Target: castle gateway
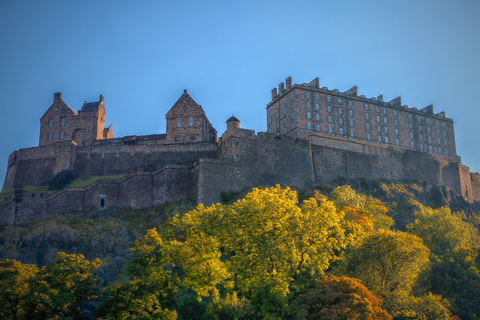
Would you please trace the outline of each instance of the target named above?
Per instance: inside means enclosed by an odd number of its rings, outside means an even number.
[[[419,110],[401,105],[400,96],[386,103],[381,95],[371,99],[357,94],[356,86],[343,92],[319,86],[318,78],[309,83],[293,84],[290,77],[272,91],[272,100],[267,105],[267,133],[240,128],[240,120],[233,116],[227,120],[227,129],[220,138],[200,105],[185,91],[167,113],[167,132],[163,134],[114,138],[112,127],[104,127],[106,114],[103,95],[98,102],[87,102],[76,112],[63,101],[61,93],[55,93],[53,103],[41,119],[40,142],[38,147],[20,149],[10,154],[7,172],[0,197],[0,224],[13,224],[43,216],[73,212],[77,210],[90,211],[124,207],[139,208],[153,207],[167,201],[189,198],[208,205],[219,201],[221,192],[233,192],[249,186],[266,186],[278,184],[295,188],[302,188],[311,183],[328,183],[339,177],[352,178],[421,179],[437,184],[445,184],[470,202],[480,200],[480,175],[469,171],[468,167],[462,165],[456,153],[453,121],[442,112],[434,113],[432,105]],[[88,182],[84,185],[73,185],[54,191],[37,186],[47,186],[62,172],[71,172]]]

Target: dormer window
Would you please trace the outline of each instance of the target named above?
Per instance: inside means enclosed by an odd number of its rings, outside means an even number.
[[[177,127],[181,127],[181,118],[177,118]]]

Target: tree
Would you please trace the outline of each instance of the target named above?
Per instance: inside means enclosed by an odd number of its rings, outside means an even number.
[[[428,258],[429,252],[428,248],[424,246],[421,239],[408,233],[382,230],[374,233],[368,234],[358,246],[349,251],[346,261],[347,266],[346,269],[349,276],[360,279],[364,285],[376,295],[384,301],[387,310],[392,311],[398,303],[397,297],[401,295],[409,294],[414,283],[420,272],[425,269],[429,261]]]
[[[352,319],[372,320],[380,319],[392,319],[382,307],[382,301],[369,291],[366,287],[361,284],[359,280],[342,276],[338,277],[334,276],[324,276],[316,281],[315,288],[308,291],[294,300],[291,305],[292,311],[295,319],[323,319],[321,320]]]
[[[35,276],[39,269],[35,265],[27,264],[23,264],[20,262],[15,260],[5,259],[4,261],[0,261],[0,319],[21,319],[27,316],[23,307],[29,287],[29,281]]]
[[[407,226],[409,232],[423,239],[424,244],[436,255],[443,255],[453,251],[458,248],[471,248],[476,249],[480,247],[480,239],[477,228],[472,224],[466,221],[463,213],[452,213],[448,207],[434,209],[424,206],[421,210],[415,213],[416,217],[415,222]]]
[[[153,261],[158,256],[163,256],[164,269],[168,265],[170,270],[177,270],[181,277],[181,285],[194,291],[200,297],[207,297],[211,304],[223,303],[219,295],[221,291],[232,294],[236,292],[240,298],[252,305],[256,317],[283,317],[289,292],[303,281],[320,276],[347,245],[353,241],[361,228],[353,222],[345,221],[343,217],[344,213],[338,211],[330,201],[319,203],[312,198],[299,205],[296,192],[278,187],[254,189],[243,199],[229,206],[217,205],[206,207],[199,205],[195,210],[173,219],[161,229],[149,231],[148,237],[136,243],[136,247],[141,248],[152,243],[149,239],[156,238],[156,245],[140,260]]]
[[[98,258],[91,262],[86,260],[82,254],[66,254],[59,251],[55,260],[45,267],[40,270],[30,282],[30,288],[27,296],[26,307],[29,319],[78,319],[86,302],[90,301],[94,301],[98,299],[98,292],[101,279],[96,276],[97,269],[102,263]]]

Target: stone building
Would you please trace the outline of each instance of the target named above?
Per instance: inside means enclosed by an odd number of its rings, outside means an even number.
[[[99,102],[85,103],[77,113],[62,101],[60,92],[54,95],[54,102],[41,119],[40,143],[38,147],[19,149],[9,156],[7,172],[0,197],[0,224],[15,224],[42,216],[67,213],[77,210],[91,211],[128,206],[132,208],[149,208],[165,202],[189,198],[206,205],[218,202],[222,192],[237,192],[246,187],[280,185],[301,189],[313,183],[330,183],[337,178],[396,179],[408,179],[446,186],[469,202],[480,201],[480,175],[460,163],[460,158],[456,155],[453,122],[442,113],[434,114],[431,106],[418,110],[401,105],[400,97],[385,103],[381,96],[369,99],[358,95],[355,87],[343,93],[319,87],[318,78],[308,84],[292,85],[290,77],[272,92],[272,100],[267,106],[267,132],[258,132],[240,127],[240,120],[233,115],[227,121],[227,130],[218,138],[202,107],[185,91],[166,114],[167,130],[162,134],[113,138],[111,127],[104,129],[105,111],[102,95]],[[82,187],[68,187],[57,191],[39,192],[27,186],[47,186],[62,170],[70,170],[80,177],[96,177],[90,185]]]
[[[88,144],[96,140],[109,139],[113,138],[113,134],[112,127],[105,128],[105,118],[106,114],[104,104],[104,98],[102,94],[98,102],[85,102],[77,113],[63,101],[61,92],[54,93],[54,100],[52,104],[40,119],[40,137],[39,146],[44,146],[53,145],[59,142],[73,141],[78,145],[88,146]]]
[[[331,90],[326,87],[320,87],[318,77],[309,83],[299,84],[292,84],[291,76],[271,91],[271,101],[267,106],[267,131],[277,135],[285,135],[300,138],[306,138],[311,135],[320,135],[343,138],[353,141],[383,146],[414,150],[427,153],[450,162],[459,162],[460,160],[456,153],[454,127],[453,120],[445,117],[445,112],[434,113],[432,105],[419,109],[402,105],[400,96],[387,102],[383,100],[383,94],[369,99],[363,95],[358,95],[356,86],[342,93],[338,89]]]

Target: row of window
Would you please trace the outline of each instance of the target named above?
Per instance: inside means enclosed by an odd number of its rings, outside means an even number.
[[[189,127],[193,126],[193,117],[189,117],[188,120],[188,125]],[[182,119],[181,118],[177,118],[177,127],[181,127],[182,121]]]
[[[65,117],[61,117],[60,120],[60,126],[63,127],[64,127],[66,122],[66,118]],[[54,121],[53,119],[49,119],[49,126],[51,129],[54,125]],[[89,122],[90,118],[88,115],[86,118],[86,122]],[[76,120],[75,123],[78,123],[78,120]]]

